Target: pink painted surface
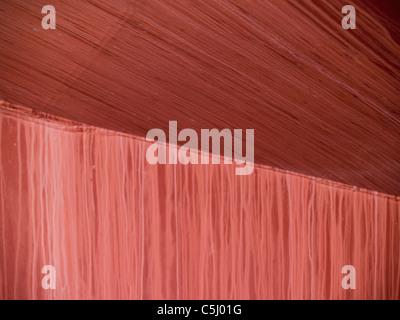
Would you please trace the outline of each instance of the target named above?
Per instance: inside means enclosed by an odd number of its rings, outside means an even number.
[[[72,122],[2,103],[0,115],[0,299],[289,299],[400,299],[400,224],[400,203],[397,197],[258,165],[253,175],[241,177],[234,175],[234,165],[165,165],[153,166],[146,163],[145,151],[149,143],[139,138]],[[343,290],[341,269],[345,264],[356,267],[357,290]],[[56,290],[43,290],[41,268],[49,264],[56,268]]]

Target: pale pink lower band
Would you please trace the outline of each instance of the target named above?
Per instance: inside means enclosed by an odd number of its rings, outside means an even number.
[[[33,114],[24,109],[2,104],[0,111],[0,205],[0,299],[264,299],[400,299],[399,223],[400,213],[399,198],[314,178],[258,166],[251,176],[235,176],[234,165],[148,165],[144,154],[149,143],[135,137]],[[352,264],[356,269],[357,290],[343,290],[341,268]],[[56,270],[56,290],[44,290],[41,285],[43,265],[53,265]]]

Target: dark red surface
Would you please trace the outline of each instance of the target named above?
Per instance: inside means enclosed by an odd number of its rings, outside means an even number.
[[[0,99],[81,122],[143,136],[150,129],[158,127],[167,130],[169,120],[178,120],[178,128],[255,128],[256,162],[392,194],[400,194],[400,183],[399,44],[398,12],[394,1],[308,1],[304,0],[235,1],[51,1],[57,11],[57,30],[41,29],[41,7],[47,3],[40,1],[0,1]],[[341,6],[354,3],[357,9],[357,30],[342,30],[341,25]]]

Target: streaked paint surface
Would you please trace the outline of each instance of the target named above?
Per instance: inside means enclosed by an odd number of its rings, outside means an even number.
[[[155,126],[167,131],[169,120],[176,120],[184,128],[254,128],[256,132],[255,156],[258,163],[396,195],[400,195],[400,81],[398,0],[184,0],[180,1],[162,0],[98,0],[94,1],[56,0],[49,2],[57,9],[57,30],[41,29],[41,8],[45,3],[35,0],[2,0],[0,4],[0,99],[88,124],[142,136]],[[357,30],[343,30],[341,24],[343,5],[354,4],[357,9]]]
[[[241,177],[235,175],[233,165],[170,165],[150,166],[145,161],[145,151],[149,143],[139,138],[71,122],[2,103],[0,116],[0,299],[273,299],[400,299],[400,224],[400,198],[258,165],[253,175]],[[40,284],[43,276],[40,272],[43,265],[53,265],[57,271],[57,290],[43,290]],[[357,271],[357,290],[343,290],[341,269],[344,265],[353,265]]]

